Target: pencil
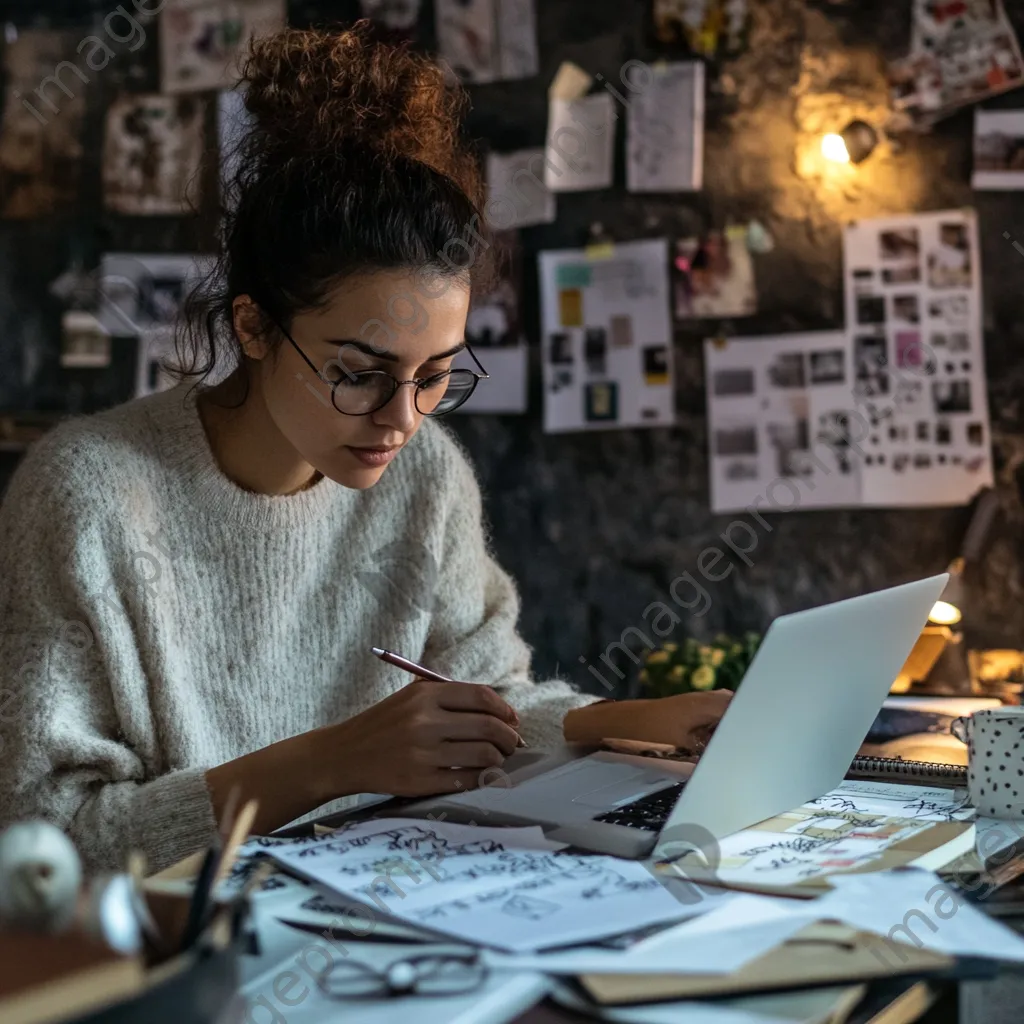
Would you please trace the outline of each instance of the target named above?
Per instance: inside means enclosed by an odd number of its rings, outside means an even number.
[[[454,680],[435,672],[390,651],[376,647],[371,647],[372,653],[382,660],[416,676],[433,681],[442,682],[454,682]],[[517,734],[517,746],[525,748],[529,745]]]

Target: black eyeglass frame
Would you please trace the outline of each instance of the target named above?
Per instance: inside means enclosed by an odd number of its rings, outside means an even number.
[[[414,995],[426,997],[441,997],[472,992],[480,988],[490,973],[477,952],[463,954],[445,953],[429,953],[407,957],[383,969],[357,961],[344,961],[343,965],[357,970],[367,982],[375,983],[375,987],[362,993],[352,992],[341,993],[331,987],[331,977],[337,965],[333,964],[319,972],[316,977],[317,986],[328,998],[372,999],[384,996],[395,996]],[[421,982],[431,980],[434,972],[448,965],[458,965],[469,969],[476,974],[470,986],[436,992],[422,991],[419,986]],[[398,965],[406,965],[414,969],[414,976],[405,984],[396,984],[390,970]]]
[[[474,392],[480,380],[490,377],[468,344],[464,347],[479,369],[480,373],[466,368],[450,369],[425,378],[400,381],[388,371],[379,369],[350,371],[341,364],[344,372],[351,378],[367,374],[381,374],[390,378],[393,384],[393,391],[385,400],[375,407],[364,412],[352,413],[339,408],[335,400],[336,389],[343,381],[329,381],[307,356],[287,330],[275,320],[276,325],[319,379],[331,389],[331,404],[340,414],[348,416],[361,416],[370,415],[382,409],[395,397],[400,387],[410,384],[415,385],[414,406],[421,415],[436,418],[450,414],[467,402]],[[423,412],[418,405],[418,395],[431,383],[450,376],[455,372],[473,374],[474,384],[459,404],[442,412]]]

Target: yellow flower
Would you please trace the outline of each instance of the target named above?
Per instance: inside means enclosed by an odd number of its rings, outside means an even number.
[[[669,659],[669,653],[664,650],[656,650],[647,655],[646,662],[653,664],[657,664],[667,662]]]
[[[648,680],[648,674],[646,669],[640,671],[639,675],[639,679],[641,683],[646,683]]]
[[[706,665],[711,661],[712,654],[712,650],[710,646],[702,645],[699,648],[699,653],[702,663]]]
[[[710,665],[703,665],[695,671],[691,677],[691,684],[694,689],[699,690],[707,690],[712,688],[714,684],[716,676],[715,670]]]
[[[674,643],[665,643],[662,649],[671,653],[675,653],[678,649],[678,645]]]
[[[722,649],[715,649],[712,653],[710,662],[712,666],[717,668],[724,661],[725,653]]]
[[[669,674],[670,678],[676,681],[682,680],[684,675],[684,669],[682,665],[676,665],[671,669]]]

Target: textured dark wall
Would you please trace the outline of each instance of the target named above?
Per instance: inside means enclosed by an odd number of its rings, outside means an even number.
[[[644,627],[642,612],[653,600],[668,600],[668,587],[738,518],[709,515],[701,340],[709,328],[748,334],[838,327],[842,324],[841,226],[850,219],[972,204],[979,210],[984,279],[986,346],[997,473],[1004,514],[998,534],[972,588],[966,619],[969,639],[982,646],[1017,646],[1024,626],[1021,486],[1024,440],[1021,289],[1024,260],[1002,234],[1024,239],[1024,217],[1016,194],[970,192],[972,113],[966,111],[941,123],[930,135],[883,143],[869,161],[840,181],[823,174],[815,155],[821,132],[841,128],[853,115],[879,121],[886,107],[883,56],[898,54],[908,39],[910,0],[752,0],[755,22],[747,52],[709,67],[705,191],[697,196],[637,197],[625,193],[620,141],[615,189],[560,197],[558,223],[526,230],[526,319],[532,344],[531,411],[527,417],[457,417],[453,423],[479,468],[498,557],[521,585],[524,635],[535,647],[538,673],[558,671],[596,689],[579,658],[595,659],[630,626]],[[535,252],[585,244],[595,223],[613,238],[679,236],[747,217],[760,218],[776,239],[775,251],[756,258],[760,313],[735,323],[690,325],[675,338],[679,424],[671,429],[546,436],[541,432]],[[76,254],[93,262],[104,249],[187,250],[204,244],[209,220],[115,217],[100,209],[98,141],[103,108],[118,87],[157,88],[155,28],[135,57],[120,54],[89,88],[89,140],[80,207],[61,222],[0,224],[0,408],[73,408],[91,403],[56,367],[59,311],[45,290]],[[793,512],[766,516],[770,530],[744,516],[756,533],[756,549],[723,582],[708,585],[709,610],[678,628],[702,636],[720,629],[763,628],[775,615],[941,570],[956,552],[968,516],[965,508],[903,511]],[[471,132],[500,149],[543,144],[547,84],[563,59],[614,81],[626,59],[685,56],[652,47],[647,0],[537,0],[542,73],[533,80],[472,88]],[[114,4],[0,2],[0,18],[31,24],[31,12],[48,9],[54,24],[87,25],[90,8],[102,17]],[[321,23],[351,16],[352,3],[292,2],[291,24]],[[24,343],[39,346],[44,365],[28,389],[18,386]],[[1024,90],[990,101],[990,107],[1024,107]],[[422,43],[431,45],[432,7],[424,3]],[[1024,35],[1024,2],[1009,0],[1011,15]]]

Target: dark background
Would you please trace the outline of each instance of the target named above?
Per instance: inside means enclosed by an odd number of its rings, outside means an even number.
[[[1022,563],[1024,466],[1024,326],[1021,322],[1024,259],[1003,235],[1024,241],[1024,213],[1017,193],[973,193],[970,187],[973,111],[957,113],[926,135],[885,139],[869,160],[838,181],[809,170],[801,155],[815,152],[822,132],[839,129],[856,115],[880,125],[887,111],[884,59],[906,50],[912,0],[751,0],[754,22],[747,50],[709,62],[704,192],[657,197],[626,194],[620,115],[615,188],[558,197],[558,223],[525,229],[525,318],[531,346],[530,413],[523,417],[460,416],[449,419],[477,464],[498,559],[520,583],[523,634],[534,647],[538,676],[558,672],[597,690],[579,659],[594,660],[630,626],[645,627],[640,613],[654,600],[668,600],[668,588],[737,517],[709,514],[701,340],[710,332],[749,334],[842,327],[841,227],[852,219],[971,205],[979,211],[987,362],[997,483],[1003,513],[995,539],[971,578],[965,621],[972,646],[1019,647],[1024,624]],[[676,330],[677,427],[547,436],[542,433],[535,253],[542,249],[580,246],[595,238],[680,237],[748,218],[759,218],[776,240],[774,252],[755,257],[760,313],[731,323],[692,322]],[[76,257],[93,267],[103,251],[207,251],[215,218],[121,217],[102,210],[99,151],[104,110],[118,90],[159,91],[157,25],[149,24],[146,45],[133,55],[125,48],[87,85],[87,138],[79,201],[71,214],[28,222],[0,222],[0,411],[82,411],[109,403],[98,372],[61,370],[58,364],[60,306],[47,287]],[[770,514],[753,553],[719,584],[708,584],[712,601],[708,614],[679,625],[676,637],[765,627],[775,615],[941,571],[956,553],[971,510],[957,509],[817,511]],[[548,83],[564,59],[615,82],[626,59],[686,58],[686,50],[655,45],[648,0],[537,0],[541,73],[534,79],[471,88],[470,134],[499,150],[544,144]],[[79,0],[25,2],[0,2],[0,19],[22,27],[73,26],[86,36],[116,5]],[[306,1],[288,5],[291,25],[334,24],[353,19],[355,3]],[[433,4],[424,0],[419,46],[433,47]],[[989,108],[1024,107],[1024,89],[986,102]],[[1006,0],[1019,35],[1024,36],[1024,0]],[[0,455],[0,489],[17,458]]]

